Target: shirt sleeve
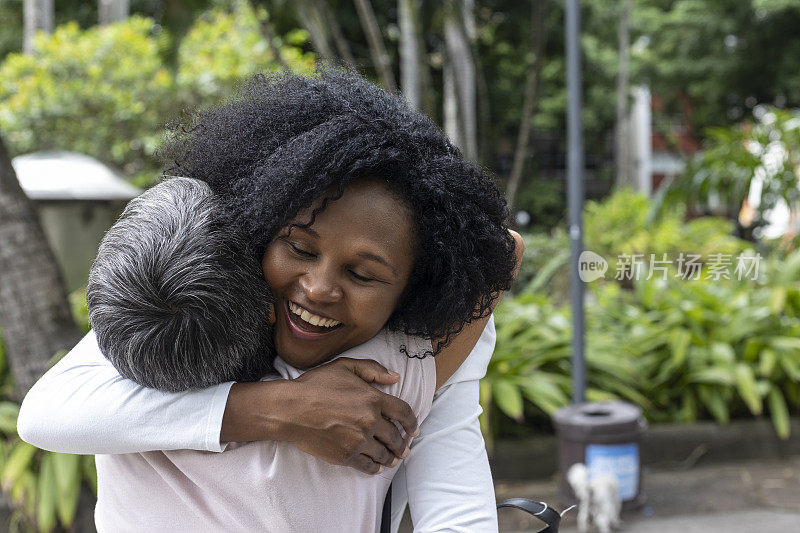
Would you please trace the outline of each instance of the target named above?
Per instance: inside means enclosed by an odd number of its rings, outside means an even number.
[[[420,427],[420,435],[412,441],[410,454],[398,471],[393,482],[392,529],[396,533],[406,505],[408,503],[415,532],[498,532],[495,494],[484,441],[480,430],[478,417],[482,411],[479,402],[479,379],[484,376],[494,348],[495,338],[494,322],[491,318],[474,349],[462,365],[436,393],[430,412]]]
[[[20,437],[26,442],[43,449],[63,453],[86,454],[118,454],[157,450],[188,449],[221,452],[226,446],[219,439],[223,416],[232,381],[204,389],[177,393],[168,393],[144,387],[122,377],[100,351],[94,334],[91,330],[74,348],[33,386],[22,403],[17,426]]]

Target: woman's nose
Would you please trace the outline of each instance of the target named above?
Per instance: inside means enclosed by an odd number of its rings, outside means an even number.
[[[323,266],[311,270],[300,277],[299,284],[309,301],[314,302],[333,302],[337,300],[341,297],[341,291],[334,274]]]

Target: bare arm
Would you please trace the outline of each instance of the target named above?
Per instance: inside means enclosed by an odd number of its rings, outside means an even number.
[[[466,359],[475,346],[489,320],[490,315],[481,319],[468,322],[461,331],[436,357],[437,389],[448,380]],[[516,258],[515,277],[520,267],[524,251],[524,242],[521,236],[516,232],[509,230],[516,242],[515,254]],[[492,304],[492,311],[502,295],[500,293]]]

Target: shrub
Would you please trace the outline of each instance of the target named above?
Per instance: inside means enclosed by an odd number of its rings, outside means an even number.
[[[178,66],[176,74],[176,83],[180,93],[180,100],[184,106],[192,108],[216,102],[228,95],[237,84],[255,73],[277,70],[281,67],[273,54],[272,49],[263,38],[259,26],[259,17],[267,17],[264,11],[256,15],[247,2],[237,2],[232,13],[215,9],[202,14],[181,41],[178,51]],[[315,55],[304,52],[300,47],[308,37],[303,31],[291,33],[292,43],[279,46],[282,58],[292,70],[299,72],[310,71],[314,65]]]
[[[641,406],[649,419],[664,422],[692,422],[700,418],[712,418],[723,425],[732,418],[769,412],[776,431],[781,438],[788,438],[790,405],[796,410],[800,397],[800,250],[784,258],[776,254],[761,265],[757,280],[685,280],[671,276],[636,280],[631,291],[614,282],[592,285],[594,297],[586,307],[586,358],[588,373],[587,400],[594,401],[618,397]],[[485,412],[492,404],[509,417],[522,421],[525,399],[533,405],[540,417],[568,404],[571,391],[570,373],[571,329],[568,306],[554,306],[545,296],[524,294],[503,300],[496,309],[497,347],[481,389]],[[483,422],[486,432],[498,431],[498,424]]]
[[[750,236],[755,229],[765,224],[765,215],[780,202],[793,207],[800,198],[797,183],[800,164],[800,112],[757,105],[754,109],[754,120],[748,120],[729,128],[714,128],[709,130],[703,149],[689,163],[686,170],[668,189],[664,197],[664,205],[687,204],[700,213],[712,213],[724,215],[738,223],[741,234]],[[748,205],[743,217],[739,215],[753,183],[758,181],[754,202]]]
[[[11,503],[12,511],[8,525],[8,531],[51,531],[60,525],[64,530],[70,530],[77,513],[82,483],[86,482],[96,494],[97,482],[94,456],[85,456],[57,453],[38,449],[20,439],[16,430],[20,404],[8,399],[13,391],[13,381],[7,367],[0,337],[0,380],[3,384],[2,395],[4,399],[0,400],[0,487],[6,499]],[[76,323],[84,331],[88,331],[85,291],[78,291],[70,295],[71,306]],[[54,359],[58,359],[63,353],[55,354]]]
[[[258,19],[246,2],[237,2],[232,13],[215,9],[200,16],[179,45],[177,66],[173,70],[162,59],[170,37],[152,20],[136,16],[115,24],[81,30],[75,22],[61,26],[51,35],[41,34],[37,37],[34,55],[10,54],[0,66],[0,128],[13,154],[42,150],[68,150],[88,154],[116,167],[125,175],[143,186],[152,185],[161,165],[154,152],[163,135],[163,125],[185,109],[208,105],[224,98],[235,85],[256,72],[278,68],[270,47],[261,36]],[[292,44],[280,45],[282,58],[294,71],[310,70],[315,55],[301,51],[307,35],[300,30],[287,35]]]
[[[625,189],[600,202],[588,202],[585,211],[585,247],[610,260],[606,277],[587,284],[585,356],[588,370],[587,399],[592,402],[617,397],[640,405],[651,420],[665,422],[690,422],[700,418],[712,418],[723,424],[733,417],[759,415],[768,410],[778,435],[788,438],[790,407],[800,402],[800,251],[762,248],[757,279],[736,279],[736,254],[753,254],[752,244],[732,236],[733,224],[724,218],[706,217],[684,222],[681,209],[668,210],[655,218],[651,200]],[[569,243],[562,230],[552,236],[526,236],[526,252],[514,291],[496,307],[497,345],[485,379],[481,382],[481,398],[486,414],[481,422],[488,438],[510,428],[503,417],[486,418],[499,412],[519,422],[542,424],[555,409],[569,404],[571,393],[571,324],[568,303]],[[646,262],[637,280],[615,280],[615,257],[620,254],[666,255],[671,262],[665,275],[656,271],[649,281]],[[701,255],[697,279],[679,277],[676,259],[681,252]],[[729,279],[715,277],[713,255],[730,256]]]
[[[157,168],[152,156],[159,137],[161,123],[174,107],[171,75],[163,66],[156,37],[157,27],[150,19],[132,17],[124,22],[81,31],[75,22],[61,26],[51,35],[41,34],[36,38],[34,55],[10,54],[0,68],[0,126],[13,154],[48,149],[70,150],[87,154],[114,165],[128,175]]]

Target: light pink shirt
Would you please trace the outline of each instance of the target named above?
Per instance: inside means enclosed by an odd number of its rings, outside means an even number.
[[[191,532],[251,531],[284,532],[330,531],[371,532],[378,531],[384,496],[398,467],[374,476],[363,474],[349,467],[330,465],[283,442],[265,441],[249,443],[232,443],[224,453],[178,450],[96,456],[98,475],[98,499],[95,515],[98,532],[182,531]],[[435,364],[433,358],[410,358],[398,352],[398,347],[405,345],[409,353],[422,353],[430,348],[430,342],[400,334],[382,331],[375,338],[340,355],[355,358],[374,359],[402,376],[397,384],[379,388],[408,402],[421,424],[428,414],[435,390]],[[292,379],[303,373],[278,359],[276,369],[280,377]]]

